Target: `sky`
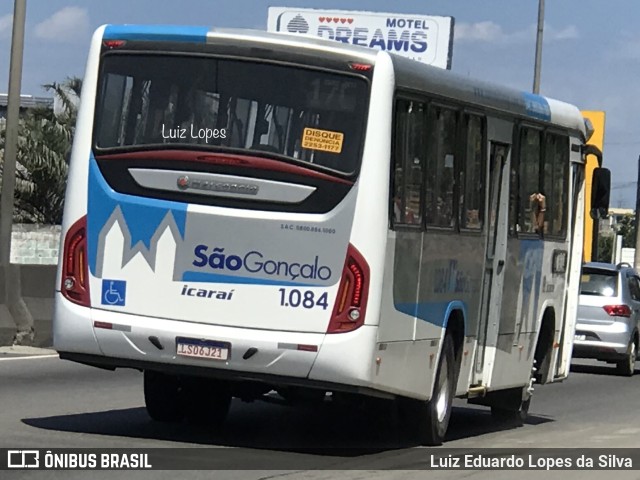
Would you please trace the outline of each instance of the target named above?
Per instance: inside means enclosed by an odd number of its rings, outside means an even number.
[[[528,91],[532,90],[538,4],[537,0],[407,0],[400,2],[378,0],[357,1],[353,0],[107,0],[27,0],[27,13],[22,90],[23,94],[46,95],[41,86],[71,76],[82,77],[92,31],[102,24],[119,23],[177,24],[266,29],[268,6],[277,6],[388,12],[427,15],[450,16],[455,18],[452,70],[460,74]],[[636,0],[546,0],[540,94],[577,105],[581,110],[602,110],[606,112],[604,163],[612,172],[611,207],[634,207],[640,140],[640,32],[636,25],[640,15],[640,1]],[[0,0],[0,92],[8,91],[8,80],[13,0]]]

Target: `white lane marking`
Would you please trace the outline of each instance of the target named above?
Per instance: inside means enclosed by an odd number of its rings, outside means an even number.
[[[59,357],[59,355],[57,354],[48,354],[46,355],[35,355],[19,357],[13,357],[1,358],[0,356],[0,361],[22,360],[28,359],[29,360],[35,359],[50,358]]]

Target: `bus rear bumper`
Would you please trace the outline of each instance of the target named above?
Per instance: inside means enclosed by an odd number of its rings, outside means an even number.
[[[376,328],[366,326],[350,333],[330,335],[318,333],[283,332],[201,324],[92,309],[73,304],[57,293],[54,317],[54,347],[60,354],[61,358],[108,369],[125,368],[150,369],[178,374],[214,377],[237,381],[275,382],[274,385],[296,385],[317,388],[329,384],[341,386],[337,390],[350,391],[367,389],[369,382],[371,353],[353,345],[374,345]],[[179,337],[227,342],[231,345],[229,357],[226,361],[186,357],[177,354],[175,340]]]

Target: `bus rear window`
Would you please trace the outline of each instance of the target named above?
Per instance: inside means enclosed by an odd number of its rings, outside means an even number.
[[[368,82],[357,76],[273,64],[203,57],[120,53],[103,56],[93,142],[97,150],[130,149],[169,146],[254,150],[273,153],[347,174],[357,172],[366,114]]]

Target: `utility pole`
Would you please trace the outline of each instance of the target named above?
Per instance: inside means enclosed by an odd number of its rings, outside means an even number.
[[[536,41],[535,60],[534,70],[533,93],[535,94],[539,94],[540,86],[541,64],[544,21],[544,16],[545,0],[539,0],[538,11],[538,20]]]
[[[634,268],[637,269],[640,267],[640,237],[638,225],[639,220],[640,206],[640,155],[638,161],[638,171],[637,176],[638,180],[636,188],[636,203],[634,219],[635,231],[635,243],[634,264]]]
[[[11,245],[12,218],[13,218],[18,135],[20,99],[25,24],[26,10],[26,0],[14,0],[13,26],[9,75],[8,102],[6,125],[5,147],[3,163],[2,186],[0,197],[0,267],[4,267],[5,283],[5,291],[8,291],[11,281],[9,272]],[[1,300],[7,302],[6,298]]]

